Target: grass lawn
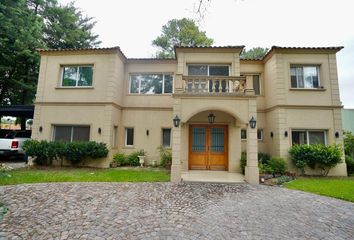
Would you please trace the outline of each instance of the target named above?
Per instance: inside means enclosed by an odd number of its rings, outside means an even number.
[[[285,187],[292,189],[299,190],[336,198],[349,201],[354,202],[354,177],[340,178],[329,178],[331,177],[323,178],[317,178],[300,178],[285,184]]]
[[[109,169],[67,168],[48,168],[44,169],[23,169],[13,170],[8,172],[12,177],[0,177],[0,185],[10,185],[26,183],[37,183],[60,182],[165,182],[170,180],[170,175],[166,170],[158,169],[119,169],[121,168]]]

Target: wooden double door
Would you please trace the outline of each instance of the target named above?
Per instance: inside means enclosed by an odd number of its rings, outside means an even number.
[[[190,125],[189,134],[189,169],[194,170],[228,170],[228,129],[227,125],[213,125]]]

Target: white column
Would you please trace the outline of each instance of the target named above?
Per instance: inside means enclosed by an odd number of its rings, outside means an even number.
[[[257,125],[255,128],[251,128],[249,123],[248,125],[247,130],[247,165],[245,169],[245,178],[248,183],[255,184],[259,184],[259,178],[258,157],[258,150],[257,129]],[[253,117],[257,120],[256,102],[256,98],[251,98],[253,99],[249,99],[249,120]]]

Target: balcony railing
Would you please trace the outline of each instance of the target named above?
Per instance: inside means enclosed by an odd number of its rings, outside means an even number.
[[[237,76],[184,76],[182,77],[184,84],[184,89],[185,93],[192,94],[216,94],[224,95],[228,94],[235,95],[242,95],[245,93],[246,85],[246,78],[243,76],[235,77]]]

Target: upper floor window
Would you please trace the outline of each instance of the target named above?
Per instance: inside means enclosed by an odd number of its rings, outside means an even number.
[[[260,75],[253,75],[253,86],[255,93],[255,95],[260,95],[260,90],[261,92],[260,85]]]
[[[161,94],[172,93],[173,91],[173,76],[170,74],[132,74],[130,80],[130,93],[145,94]]]
[[[319,88],[320,83],[319,70],[319,66],[291,66],[290,70],[291,76],[291,88]]]
[[[227,65],[188,65],[188,75],[201,76],[229,76],[229,66]]]
[[[66,87],[81,87],[92,86],[93,72],[93,66],[63,66],[62,69],[62,82],[61,86]]]

